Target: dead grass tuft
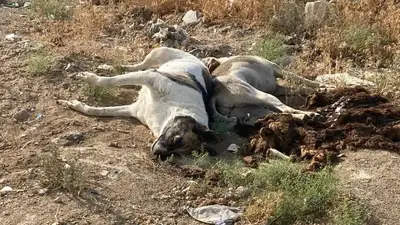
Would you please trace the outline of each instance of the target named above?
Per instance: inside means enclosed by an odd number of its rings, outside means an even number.
[[[42,182],[47,188],[52,189],[66,190],[74,196],[78,196],[86,185],[85,177],[83,176],[83,172],[75,162],[67,162],[61,159],[57,148],[51,147],[48,155],[42,157],[41,164],[43,171],[43,177]]]

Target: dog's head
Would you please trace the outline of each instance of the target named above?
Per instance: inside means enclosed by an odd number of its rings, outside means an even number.
[[[208,57],[201,59],[201,60],[209,70],[210,74],[211,73],[220,65],[220,63],[217,58],[213,57]]]
[[[165,160],[165,159],[173,154],[177,154],[181,155],[190,153],[195,150],[201,150],[203,143],[216,143],[222,140],[221,136],[213,131],[195,121],[192,117],[182,116],[178,116],[169,122],[164,129],[163,132],[151,146],[151,150],[153,153],[161,158],[161,160]]]

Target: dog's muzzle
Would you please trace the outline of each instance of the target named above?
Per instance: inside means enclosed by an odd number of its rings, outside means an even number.
[[[151,150],[155,156],[159,156],[161,160],[164,160],[171,155],[168,150],[168,149],[161,145],[159,141],[156,141],[152,146]]]

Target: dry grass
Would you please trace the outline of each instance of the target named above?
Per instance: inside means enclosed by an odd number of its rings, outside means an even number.
[[[69,162],[62,160],[56,147],[51,147],[48,155],[42,157],[41,166],[43,173],[42,182],[46,188],[53,189],[64,190],[70,193],[75,196],[78,196],[86,185],[86,181],[83,172],[77,164],[73,161]]]

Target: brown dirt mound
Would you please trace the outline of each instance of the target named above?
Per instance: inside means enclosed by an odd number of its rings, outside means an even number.
[[[294,118],[290,115],[284,114],[274,114],[268,115],[254,123],[255,132],[250,137],[249,153],[265,156],[269,148],[274,148],[286,154],[295,155],[301,159],[312,159],[310,169],[313,170],[318,168],[333,160],[345,149],[354,150],[365,148],[370,149],[382,149],[395,152],[400,153],[400,107],[390,103],[389,100],[379,95],[373,94],[362,88],[358,87],[354,88],[348,88],[338,89],[334,91],[315,93],[309,97],[306,107],[310,110],[316,110],[321,116],[303,121]]]

